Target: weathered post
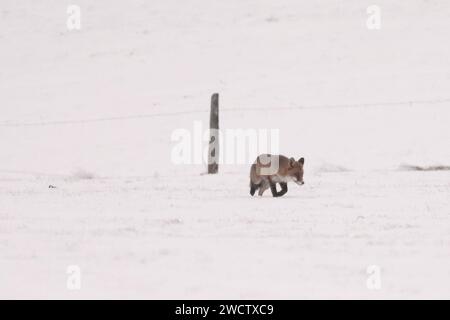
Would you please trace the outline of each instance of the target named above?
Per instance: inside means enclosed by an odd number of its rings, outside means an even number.
[[[211,98],[210,124],[210,139],[209,143],[208,164],[208,174],[214,174],[218,173],[219,151],[219,93],[214,93]]]

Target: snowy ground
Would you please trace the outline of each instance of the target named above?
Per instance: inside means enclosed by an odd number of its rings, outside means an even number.
[[[66,3],[59,1],[1,1],[0,16],[0,298],[412,298],[450,298],[450,171],[410,171],[408,166],[450,166],[450,112],[450,5],[443,1],[413,0],[406,4],[378,1],[384,15],[381,31],[368,31],[365,25],[367,1],[322,1],[318,4],[295,1],[161,1],[77,1],[82,10],[82,30],[69,32],[66,28]],[[273,199],[268,192],[263,198],[249,197],[248,165],[223,165],[218,176],[204,176],[205,166],[172,164],[172,131],[183,127],[191,131],[196,120],[207,126],[209,98],[212,92],[221,92],[221,128],[280,129],[280,153],[306,158],[304,187],[292,185],[286,197]],[[82,290],[68,291],[66,267],[77,264],[82,270]],[[369,290],[366,285],[368,265],[381,267],[381,290]]]
[[[124,179],[101,179],[89,181],[75,181],[43,178],[2,181],[1,253],[2,257],[2,297],[77,298],[289,298],[391,298],[448,297],[450,229],[448,219],[450,173],[381,172],[376,174],[348,173],[329,173],[310,176],[311,183],[301,188],[293,188],[283,199],[249,199],[245,178],[235,174],[211,177],[187,176],[180,180],[170,176]],[[65,268],[74,264],[79,265],[83,272],[82,291],[67,291]],[[366,288],[367,266],[376,264],[381,267],[381,291],[371,291]],[[46,189],[49,183],[57,184],[58,189]]]

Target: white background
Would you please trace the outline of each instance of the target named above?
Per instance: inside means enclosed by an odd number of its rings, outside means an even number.
[[[0,298],[290,298],[450,298],[450,171],[406,171],[407,166],[450,166],[450,2],[442,0],[381,1],[215,0],[176,1],[172,0],[23,1],[1,0],[0,13]],[[290,185],[286,196],[274,200],[268,191],[264,198],[249,197],[249,165],[222,166],[217,176],[204,176],[205,166],[173,165],[171,132],[182,127],[191,130],[196,119],[208,126],[210,94],[220,92],[220,128],[280,129],[280,153],[305,160],[305,186]],[[68,291],[66,267],[77,264],[82,270],[82,290]],[[66,26],[68,4],[78,4],[81,9],[81,31],[69,31]],[[377,4],[382,9],[381,31],[367,30],[367,6]],[[380,265],[382,288],[373,292],[366,287],[368,265]]]

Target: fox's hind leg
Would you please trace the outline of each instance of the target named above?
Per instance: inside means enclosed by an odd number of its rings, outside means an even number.
[[[263,181],[261,184],[260,188],[259,189],[258,195],[261,196],[262,196],[265,191],[269,188],[269,183],[267,181]]]
[[[256,170],[256,166],[254,163],[251,167],[250,174],[250,193],[252,197],[258,189],[259,189],[262,183],[262,179],[257,175]]]
[[[250,183],[250,192],[251,196],[253,196],[258,188],[259,188],[260,185],[257,185],[251,182]]]

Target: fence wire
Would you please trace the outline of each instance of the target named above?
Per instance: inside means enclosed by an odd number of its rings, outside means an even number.
[[[302,105],[279,107],[255,107],[243,108],[242,106],[238,107],[221,107],[219,112],[248,112],[267,111],[308,110],[339,109],[383,107],[396,106],[407,106],[411,107],[419,105],[436,105],[450,103],[450,98],[446,98],[442,99],[422,100],[397,101],[397,102],[370,103],[340,104],[309,105],[311,106]],[[97,118],[66,120],[43,121],[35,122],[4,122],[0,123],[0,127],[32,127],[47,126],[70,125],[96,123],[101,122],[118,121],[135,120],[152,118],[176,116],[200,113],[208,113],[210,108],[205,108],[203,109],[196,109],[174,112],[163,112],[144,114],[140,114],[121,116],[117,116]]]

